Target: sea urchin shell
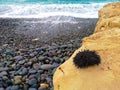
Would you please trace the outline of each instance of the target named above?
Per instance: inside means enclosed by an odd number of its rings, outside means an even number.
[[[86,68],[86,67],[100,64],[101,61],[99,60],[101,60],[99,55],[94,51],[93,51],[86,50],[82,51],[78,53],[77,54],[74,58],[73,61],[76,67],[81,68]]]

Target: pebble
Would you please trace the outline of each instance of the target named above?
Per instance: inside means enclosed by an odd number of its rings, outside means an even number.
[[[28,79],[32,79],[37,77],[33,74],[31,75],[30,75]]]
[[[29,86],[30,85],[25,84],[24,83],[23,90],[28,90]]]
[[[35,51],[39,52],[43,49],[40,48],[35,48]]]
[[[19,86],[17,85],[13,86],[12,86],[10,90],[19,90]]]
[[[34,78],[27,81],[29,82],[26,82],[30,85],[32,85],[37,84],[37,80]]]
[[[33,65],[33,69],[38,70],[40,69],[41,65],[41,63],[34,63]]]
[[[29,70],[29,74],[34,74],[38,71],[35,70]]]
[[[6,51],[6,55],[14,56],[12,55],[14,54],[10,51]]]
[[[38,90],[35,88],[30,88],[27,90]]]
[[[46,78],[45,78],[47,82],[48,83],[49,83],[53,80],[49,77],[48,77]]]
[[[25,60],[22,60],[18,62],[20,63],[18,64],[23,65],[25,62]]]
[[[48,88],[45,86],[41,86],[37,89],[40,90],[46,90]]]
[[[22,67],[20,66],[22,65],[18,64],[14,66],[14,70],[18,70]]]
[[[8,81],[8,77],[7,76],[3,76],[3,78],[2,79],[6,81],[7,79]]]
[[[60,58],[58,57],[53,57],[53,58],[55,62],[60,63]]]
[[[41,69],[46,70],[53,69],[54,67],[54,65],[48,64],[43,64],[42,66],[41,64]]]
[[[0,74],[1,75],[5,76],[9,74],[5,71],[2,71]]]
[[[73,44],[68,44],[67,46],[70,48],[74,47],[73,46]]]
[[[22,73],[22,75],[24,75],[28,74],[29,70],[27,68],[23,68]]]
[[[45,60],[46,58],[44,56],[40,56],[37,58],[41,61]]]
[[[6,80],[6,84],[8,85],[12,85],[13,84],[11,79],[7,79],[9,80]]]
[[[52,76],[56,70],[57,67],[69,58],[76,48],[76,44],[80,44],[77,42],[74,43],[74,39],[73,41],[66,43],[53,43],[50,45],[46,45],[42,47],[40,47],[33,45],[29,45],[27,44],[27,46],[23,48],[22,49],[20,45],[20,50],[18,47],[14,47],[17,49],[8,50],[4,50],[0,49],[0,90],[2,90],[2,88],[5,90],[53,90]],[[8,44],[9,45],[3,48],[6,48],[10,45]],[[4,86],[5,88],[5,89],[3,88]],[[25,42],[27,43],[27,41]]]
[[[14,59],[17,60],[23,60],[23,56],[18,55],[20,56],[15,56]]]
[[[0,78],[4,77],[3,76],[0,72]]]
[[[37,62],[37,58],[35,56],[33,59],[32,57],[29,61],[33,62],[31,63],[36,63]]]
[[[9,70],[9,68],[7,67],[0,67],[0,72]]]
[[[59,47],[63,48],[67,48],[69,46],[65,45],[62,45]]]
[[[52,75],[55,73],[56,69],[55,67],[52,71]]]
[[[5,89],[1,87],[0,90],[5,90]]]
[[[11,87],[12,86],[10,86],[5,89],[7,90],[12,90]]]
[[[25,62],[25,66],[31,66],[32,64],[32,62],[30,61],[26,63]]]
[[[22,82],[22,76],[15,76],[14,79],[14,84],[21,84]]]

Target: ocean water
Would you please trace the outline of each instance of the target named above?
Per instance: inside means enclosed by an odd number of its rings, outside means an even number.
[[[106,4],[112,2],[119,2],[120,0],[0,0],[0,18],[41,18],[53,16],[53,17],[56,16],[66,16],[70,17],[85,18],[97,18],[98,16],[98,10],[104,6]]]

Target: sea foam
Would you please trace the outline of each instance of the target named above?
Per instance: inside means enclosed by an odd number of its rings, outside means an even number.
[[[41,18],[53,16],[67,16],[81,18],[97,18],[98,16],[98,10],[106,4],[107,3],[92,3],[88,4],[0,4],[0,18]]]

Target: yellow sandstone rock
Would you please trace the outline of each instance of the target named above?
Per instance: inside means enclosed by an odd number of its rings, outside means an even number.
[[[105,5],[100,11],[99,9],[99,13],[98,16],[99,14],[99,19],[112,18],[110,17],[120,16],[120,2],[116,2],[118,3],[112,3]]]
[[[120,90],[120,3],[112,3],[107,5],[99,11],[99,20],[95,30],[94,34],[90,36],[83,39],[82,46],[77,50],[74,53],[67,61],[58,67],[54,75],[53,80],[54,86],[54,90]],[[91,66],[86,68],[77,68],[74,63],[73,60],[76,55],[79,51],[83,51],[84,50],[88,50],[93,51],[93,50],[97,52],[101,59],[101,63],[98,65]]]

